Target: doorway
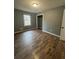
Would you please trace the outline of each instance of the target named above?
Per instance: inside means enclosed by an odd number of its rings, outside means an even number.
[[[42,30],[42,25],[43,15],[39,15],[38,17],[37,15],[37,26],[38,24],[37,28],[41,30]]]

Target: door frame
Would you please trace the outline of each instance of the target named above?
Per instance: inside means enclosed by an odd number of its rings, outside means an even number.
[[[40,13],[42,14],[37,14],[36,17],[36,29],[38,29],[38,16],[42,15],[43,16],[42,19],[42,28],[43,30],[43,26],[44,14]]]
[[[60,40],[64,40],[65,42],[65,9],[63,12],[62,24],[61,27],[60,36]],[[64,36],[62,36],[62,30],[64,30],[63,34],[64,32]],[[64,24],[64,29],[63,27]]]

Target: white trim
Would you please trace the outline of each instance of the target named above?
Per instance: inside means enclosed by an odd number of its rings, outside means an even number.
[[[25,31],[34,30],[37,28],[32,28],[30,29],[22,30],[14,32],[14,34],[20,33]]]
[[[50,32],[43,30],[42,31],[55,36],[60,38],[60,36]]]
[[[16,34],[24,31],[18,31],[13,33]]]

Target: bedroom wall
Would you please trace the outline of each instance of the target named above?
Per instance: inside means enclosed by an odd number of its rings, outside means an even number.
[[[62,23],[63,13],[65,7],[63,6],[55,8],[48,10],[41,12],[43,13],[38,13],[38,15],[41,14],[43,14],[43,18],[44,16],[43,21],[43,26],[42,24],[43,28],[43,31],[49,32],[53,34],[55,34],[59,36],[60,36],[60,32],[61,28],[60,28]]]
[[[32,13],[20,10],[16,9],[14,9],[14,32],[20,31],[23,30],[33,29],[36,28],[36,13]],[[27,14],[31,15],[31,26],[24,26],[24,21],[23,16],[24,14],[29,15]]]

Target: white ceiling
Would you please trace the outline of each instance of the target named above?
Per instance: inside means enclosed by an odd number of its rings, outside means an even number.
[[[53,8],[64,5],[65,4],[65,0],[14,0],[14,6],[17,10],[18,9],[22,10],[36,13],[41,12],[45,10]],[[35,2],[40,4],[36,7],[33,7],[32,4],[33,3]]]

